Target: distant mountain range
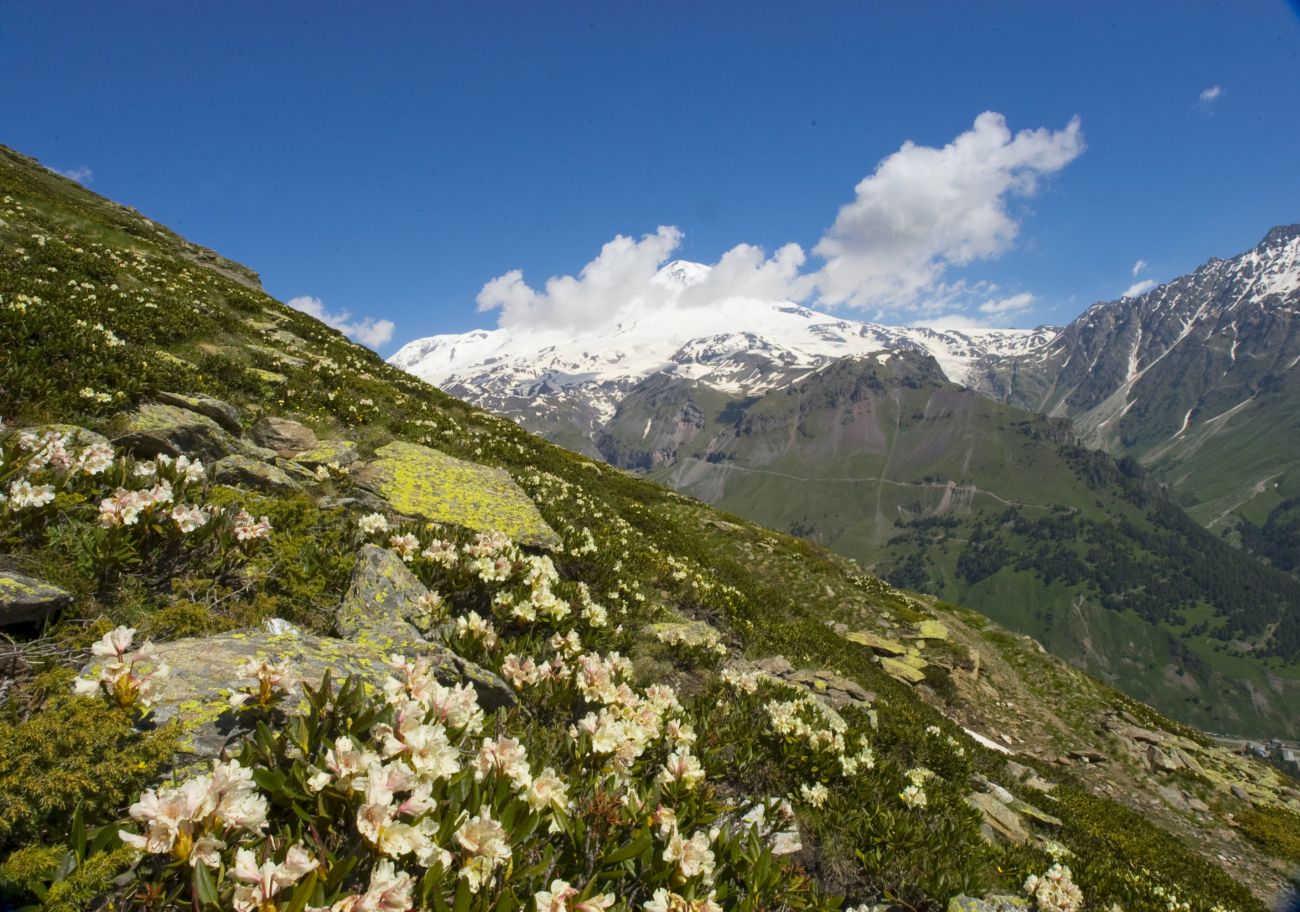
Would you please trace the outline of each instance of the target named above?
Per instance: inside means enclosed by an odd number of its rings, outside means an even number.
[[[677,306],[681,292],[706,278],[709,266],[676,260],[663,267],[654,280],[669,292],[667,307],[644,313],[622,306],[623,319],[597,326],[557,329],[510,327],[420,338],[403,346],[388,361],[451,393],[514,419],[525,427],[589,455],[598,455],[597,440],[628,394],[659,377],[695,381],[731,397],[753,396],[787,385],[836,360],[880,351],[915,351],[933,356],[950,378],[965,383],[991,359],[1030,353],[1053,341],[1060,331],[1055,328],[960,331],[872,324],[823,314],[787,301],[732,299],[700,307]]]
[[[407,344],[391,361],[455,394],[512,417],[529,429],[752,519],[818,540],[900,584],[961,602],[1042,640],[1050,649],[1177,716],[1213,730],[1300,734],[1291,706],[1300,698],[1300,585],[1284,571],[1300,553],[1300,398],[1294,388],[1300,351],[1293,320],[1300,301],[1300,226],[1274,229],[1252,252],[1204,267],[1139,297],[1095,305],[1065,328],[962,332],[874,325],[822,314],[787,302],[733,301],[705,309],[651,314],[573,335],[503,329],[427,339]],[[665,267],[656,279],[673,289],[700,281],[708,267],[678,262]]]

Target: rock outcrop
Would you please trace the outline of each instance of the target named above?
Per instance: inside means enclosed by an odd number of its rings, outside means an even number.
[[[183,454],[211,461],[245,450],[245,446],[211,418],[189,409],[158,402],[144,404],[134,411],[118,415],[113,421],[113,442],[139,457],[150,458],[161,454],[176,457]]]
[[[23,574],[11,571],[0,571],[0,627],[18,624],[38,623],[72,602],[72,594],[60,588]]]
[[[283,455],[291,455],[317,446],[319,441],[314,431],[302,423],[286,418],[268,416],[260,419],[252,428],[250,435],[255,443]]]
[[[500,530],[520,544],[552,549],[562,544],[561,539],[546,523],[534,503],[505,470],[461,460],[429,447],[394,440],[376,451],[376,458],[357,473],[357,483],[385,498],[397,512],[438,522],[450,523],[478,531]]]
[[[235,454],[219,459],[213,466],[212,479],[217,483],[247,488],[267,492],[295,492],[302,489],[302,485],[281,468],[269,463],[247,456]]]

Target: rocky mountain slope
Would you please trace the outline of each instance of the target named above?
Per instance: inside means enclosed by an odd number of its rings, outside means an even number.
[[[1300,423],[1297,419],[1300,385],[1300,225],[1274,227],[1255,248],[1228,260],[1213,259],[1197,270],[1135,298],[1096,304],[1029,357],[993,358],[968,374],[969,384],[998,399],[1038,412],[1071,417],[1086,443],[1116,454],[1136,457],[1169,485],[1179,503],[1208,528],[1222,532],[1243,518],[1262,526],[1272,510],[1300,493],[1296,456],[1300,451]]]
[[[556,447],[437,391],[258,290],[241,272],[211,267],[178,237],[0,148],[0,487],[0,625],[0,903],[56,908],[431,909],[900,909],[993,908],[998,892],[1037,909],[1059,907],[1054,892],[1089,910],[1262,910],[1284,885],[1300,802],[1295,782],[1124,696],[976,613],[893,589],[848,560]]]
[[[850,557],[901,586],[927,591],[979,610],[1177,718],[1217,731],[1293,737],[1300,735],[1292,708],[1300,698],[1300,657],[1297,653],[1299,583],[1204,532],[1173,504],[1143,470],[1081,447],[1068,422],[1004,406],[945,380],[934,360],[906,352],[837,361],[786,388],[738,402],[703,384],[663,379],[628,396],[598,442],[603,455],[615,464],[641,468],[656,480],[747,518],[809,538]]]

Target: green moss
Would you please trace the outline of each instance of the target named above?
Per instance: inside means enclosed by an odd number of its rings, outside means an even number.
[[[1294,863],[1300,863],[1300,814],[1279,807],[1269,806],[1254,806],[1236,816],[1237,824],[1247,837],[1272,855]]]
[[[80,805],[88,823],[106,822],[137,797],[141,789],[167,764],[175,745],[175,731],[169,728],[154,732],[138,732],[127,715],[99,700],[68,696],[72,674],[64,671],[61,676],[63,694],[48,701],[41,711],[24,721],[0,722],[0,851],[35,839],[50,841],[59,838],[73,810]]]

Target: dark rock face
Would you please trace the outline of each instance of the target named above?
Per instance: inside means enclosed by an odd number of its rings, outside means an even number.
[[[158,392],[155,397],[162,403],[186,409],[208,417],[228,432],[237,436],[243,433],[238,412],[234,407],[219,399],[199,394],[186,394],[171,392]]]
[[[26,575],[10,571],[0,571],[0,627],[18,624],[38,623],[69,604],[73,598],[71,593]]]
[[[301,490],[302,486],[282,469],[250,457],[235,454],[218,460],[213,468],[213,480],[219,483],[267,492],[292,492]]]
[[[284,418],[267,416],[261,419],[252,427],[251,434],[253,441],[259,445],[283,454],[291,454],[317,447],[319,441],[314,431],[299,422]]]
[[[139,457],[150,458],[161,454],[174,457],[185,455],[213,461],[244,449],[243,445],[211,418],[188,409],[161,403],[146,403],[133,412],[123,414],[114,419],[115,431],[112,442]]]

